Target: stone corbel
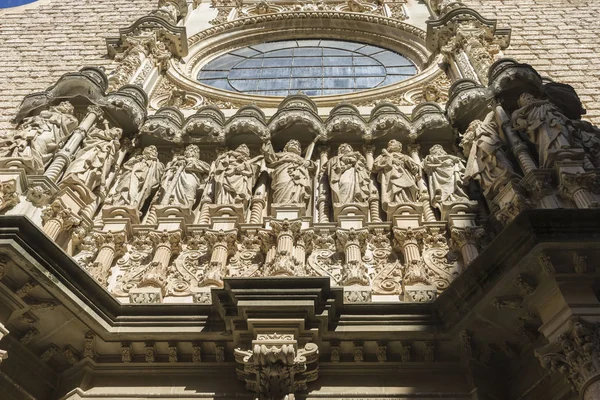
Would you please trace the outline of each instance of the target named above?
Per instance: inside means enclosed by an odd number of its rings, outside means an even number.
[[[237,366],[238,378],[246,383],[246,388],[257,395],[259,400],[275,400],[292,399],[295,393],[307,391],[307,382],[315,381],[318,376],[318,346],[311,342],[300,348],[294,334],[288,333],[258,333],[256,339],[252,341],[252,350],[235,349],[234,353]]]

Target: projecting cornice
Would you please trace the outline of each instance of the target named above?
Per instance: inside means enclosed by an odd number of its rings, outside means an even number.
[[[0,216],[0,238],[3,244],[3,253],[13,261],[15,266],[27,274],[65,307],[105,337],[115,333],[132,337],[159,325],[162,329],[158,336],[174,332],[185,335],[222,325],[227,321],[237,321],[294,311],[296,317],[305,319],[333,333],[337,326],[351,326],[354,332],[377,330],[378,324],[387,328],[379,333],[383,336],[396,335],[404,330],[402,326],[419,325],[440,332],[449,332],[460,326],[469,313],[493,287],[504,282],[517,272],[523,260],[544,248],[573,243],[592,245],[599,241],[596,235],[600,230],[600,210],[533,210],[523,212],[488,246],[461,276],[454,280],[448,289],[432,303],[381,303],[343,304],[341,288],[331,288],[327,278],[249,278],[225,279],[225,288],[212,290],[213,304],[163,304],[141,305],[122,304],[113,297],[26,217]]]

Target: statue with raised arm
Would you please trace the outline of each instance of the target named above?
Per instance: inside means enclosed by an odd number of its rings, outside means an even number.
[[[571,148],[570,137],[570,132],[568,128],[567,119],[555,105],[548,100],[541,100],[528,93],[523,93],[518,100],[518,104],[520,108],[513,112],[511,120],[513,129],[525,133],[531,142],[535,144],[539,155],[539,167],[544,168],[551,167],[554,160],[552,154],[558,150]]]
[[[262,147],[262,152],[268,167],[273,169],[271,176],[272,180],[271,186],[273,199],[273,204],[300,205],[305,207],[310,199],[312,192],[311,176],[315,171],[316,168],[314,162],[307,160],[301,156],[301,149],[300,142],[296,140],[290,140],[285,146],[282,152],[275,153],[270,142],[265,142]]]
[[[244,143],[235,149],[227,151],[218,156],[214,164],[214,169],[212,173],[214,181],[214,203],[218,205],[231,205],[240,204],[245,208],[252,196],[252,192],[260,171],[263,156],[259,156],[251,159],[249,149]]]
[[[506,155],[503,149],[504,144],[500,138],[498,131],[498,125],[494,120],[495,112],[490,112],[486,117],[484,121],[476,120],[472,121],[468,127],[462,139],[460,144],[467,159],[467,163],[464,174],[464,181],[473,180],[478,181],[486,196],[491,199],[495,197],[503,187],[511,181],[518,181],[519,177],[514,171],[513,167]]]
[[[119,140],[123,131],[119,128],[109,128],[108,121],[104,121],[105,126],[103,130],[96,127],[92,127],[83,142],[83,146],[75,155],[75,159],[66,170],[64,180],[70,177],[76,178],[91,190],[93,191],[98,187],[105,184],[108,175],[116,160],[116,154],[120,147]]]
[[[441,145],[433,145],[430,150],[430,154],[426,156],[423,162],[423,167],[428,176],[429,191],[433,206],[441,209],[442,204],[470,201],[462,186],[463,178],[465,167],[463,160],[459,157],[447,153]]]
[[[409,156],[402,153],[402,144],[396,140],[390,140],[386,149],[382,149],[382,154],[377,157],[374,162],[373,171],[378,173],[378,179],[381,184],[382,194],[382,203],[384,210],[387,210],[389,204],[400,203],[416,203],[420,198],[420,192],[417,183],[420,178],[420,166]]]
[[[333,157],[327,162],[326,166],[332,197],[332,201],[334,205],[342,205],[352,203],[366,203],[372,193],[376,190],[371,180],[370,171],[367,166],[365,157],[359,152],[354,150],[349,144],[344,143],[339,146],[338,151],[338,155]]]
[[[183,154],[177,155],[167,164],[163,178],[161,182],[161,192],[159,196],[158,204],[165,205],[178,205],[186,207],[192,207],[195,203],[200,190],[204,187],[211,167],[205,162],[200,159],[200,151],[197,145],[188,145]]]
[[[155,146],[152,145],[145,148],[141,154],[138,152],[131,157],[123,166],[115,184],[105,202],[106,204],[118,206],[119,205],[131,207],[139,209],[158,186],[165,166],[158,160],[158,152]]]
[[[70,103],[65,101],[42,112],[38,115],[26,118],[16,132],[11,132],[4,138],[0,139],[0,158],[21,158],[24,165],[37,173],[42,173],[57,151],[61,148],[78,124],[77,118],[73,115],[74,111],[73,107]]]

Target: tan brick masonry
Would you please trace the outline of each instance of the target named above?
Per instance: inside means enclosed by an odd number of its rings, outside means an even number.
[[[586,118],[600,126],[600,1],[594,0],[463,0],[465,4],[477,10],[486,18],[498,18],[498,27],[512,27],[511,45],[505,52],[506,56],[531,64],[543,76],[547,76],[557,81],[572,85],[580,96],[588,113]]]
[[[42,0],[41,4],[0,10],[0,131],[12,128],[10,120],[24,95],[45,89],[64,73],[73,71],[84,65],[103,66],[109,71],[115,65],[106,55],[105,37],[115,35],[120,27],[126,26],[153,8],[156,0]],[[506,55],[531,64],[541,73],[559,81],[571,84],[577,89],[588,111],[588,119],[600,125],[600,8],[597,0],[463,0],[486,17],[499,18],[499,27],[512,26],[513,33],[511,47],[506,51]]]
[[[75,71],[84,65],[105,67],[107,71],[113,68],[113,61],[107,58],[105,37],[118,35],[118,29],[127,26],[157,6],[157,0],[46,0],[38,4],[10,9],[0,9],[0,132],[12,127],[9,121],[14,115],[17,106],[26,94],[45,89],[56,81],[63,73]]]

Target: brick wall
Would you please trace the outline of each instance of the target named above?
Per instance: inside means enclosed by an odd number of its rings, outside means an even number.
[[[504,54],[509,57],[531,64],[543,76],[548,76],[556,81],[572,85],[578,92],[587,110],[587,119],[600,126],[600,3],[596,0],[462,0],[469,6],[480,12],[484,17],[497,18],[499,27],[512,27],[511,45]]]
[[[13,116],[20,101],[27,94],[45,89],[52,84],[64,73],[75,71],[84,65],[103,66],[109,71],[114,63],[106,57],[105,37],[118,35],[118,29],[127,26],[156,6],[157,0],[43,0],[39,4],[33,3],[29,6],[6,9],[0,9],[0,131],[11,128],[9,121]]]

